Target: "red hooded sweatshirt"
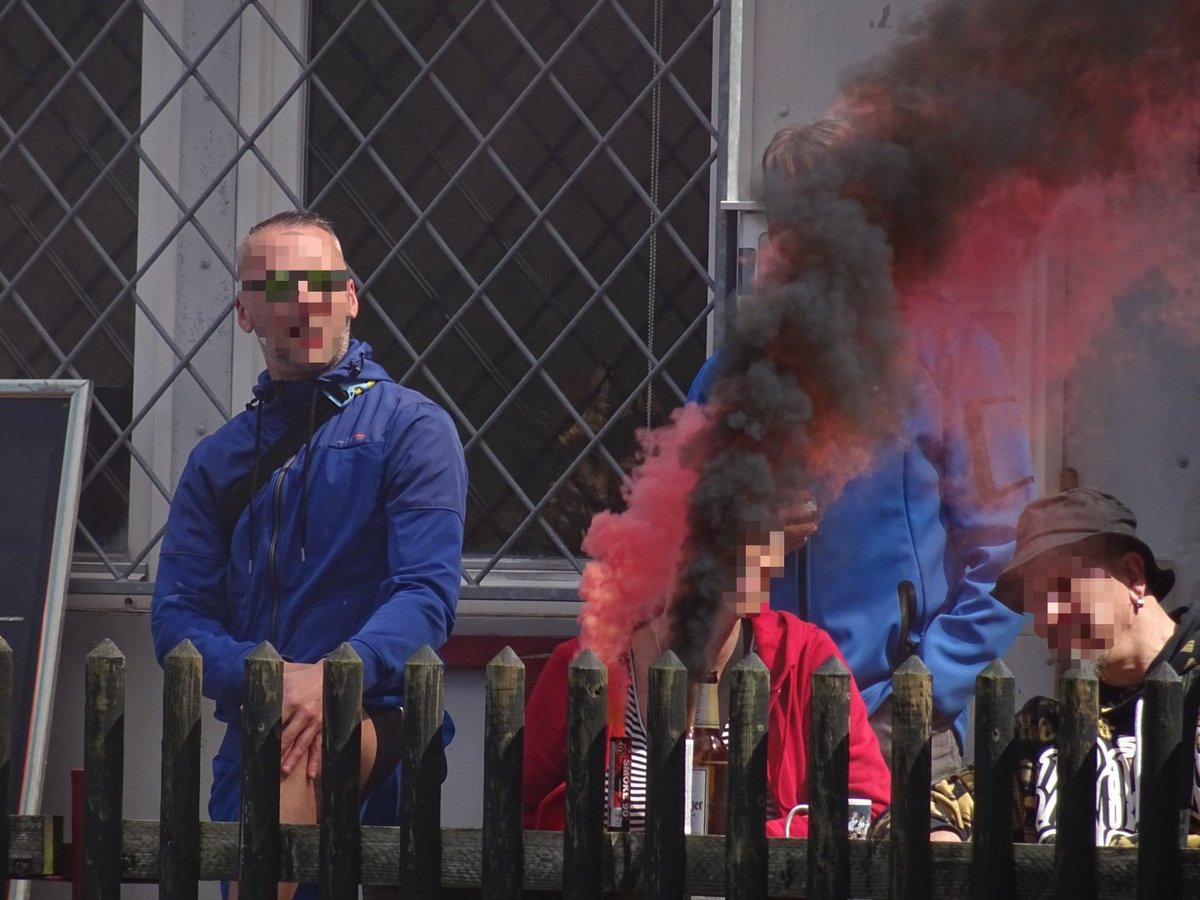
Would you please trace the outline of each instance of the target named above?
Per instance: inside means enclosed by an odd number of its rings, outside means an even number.
[[[832,655],[845,662],[828,633],[783,611],[770,611],[750,618],[754,636],[754,650],[770,670],[770,687],[767,780],[773,811],[767,823],[767,836],[783,836],[784,817],[793,806],[807,802],[807,739],[812,673]],[[561,831],[564,821],[568,665],[580,648],[576,638],[557,646],[536,684],[526,711],[523,802],[524,828]],[[849,796],[870,799],[874,818],[890,803],[890,775],[857,688],[851,678]],[[791,837],[807,837],[808,816],[796,816],[791,825]]]

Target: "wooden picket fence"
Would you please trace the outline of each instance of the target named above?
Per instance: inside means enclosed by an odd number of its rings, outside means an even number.
[[[650,669],[647,826],[645,833],[611,833],[603,830],[606,669],[592,653],[582,652],[570,669],[565,833],[522,831],[521,814],[524,666],[509,648],[487,666],[483,828],[442,829],[440,819],[443,666],[431,649],[419,650],[406,666],[406,715],[403,733],[403,826],[359,827],[357,778],[362,664],[347,644],[328,657],[325,669],[325,733],[320,826],[280,826],[278,818],[282,661],[268,643],[246,660],[241,823],[200,821],[201,658],[188,642],[167,658],[164,683],[161,812],[158,822],[122,819],[125,659],[113,643],[105,640],[87,656],[82,897],[116,899],[124,882],[157,882],[163,898],[193,898],[203,880],[237,879],[243,900],[275,897],[277,881],[317,881],[323,898],[356,898],[359,885],[401,885],[404,897],[473,896],[498,900],[540,890],[569,898],[598,898],[611,891],[662,899],[688,896],[847,898],[1200,897],[1200,853],[1180,849],[1187,818],[1177,801],[1192,759],[1192,729],[1186,729],[1181,679],[1163,665],[1146,684],[1139,844],[1136,849],[1095,848],[1093,814],[1098,686],[1093,674],[1072,670],[1061,679],[1062,728],[1059,740],[1060,813],[1056,846],[1013,845],[1012,812],[1015,680],[997,660],[979,676],[976,704],[976,800],[974,841],[965,845],[931,844],[928,839],[930,675],[914,657],[894,676],[893,827],[886,841],[851,841],[847,833],[849,674],[833,657],[815,673],[810,732],[810,839],[766,839],[768,670],[750,654],[732,671],[727,837],[683,835],[687,672],[669,653]],[[59,816],[0,816],[0,897],[11,879],[62,877],[69,871]],[[0,809],[5,808],[10,755],[12,656],[0,639]]]

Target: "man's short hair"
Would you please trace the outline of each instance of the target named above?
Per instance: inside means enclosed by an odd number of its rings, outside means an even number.
[[[828,116],[806,124],[785,126],[774,135],[764,150],[762,164],[764,175],[769,179],[786,179],[796,182],[828,160],[837,147],[843,144],[851,137],[853,128],[847,119],[836,116]]]
[[[330,220],[319,213],[309,210],[286,210],[275,214],[259,222],[251,227],[244,238],[238,243],[236,260],[239,279],[247,244],[252,236],[262,231],[272,228],[287,228],[310,227],[324,231],[331,237],[338,253],[342,253],[340,241]]]
[[[1176,575],[1170,570],[1160,568],[1151,550],[1136,534],[1137,519],[1132,511],[1112,495],[1091,488],[1077,488],[1031,502],[1022,513],[1018,522],[1016,549],[1012,560],[999,576],[993,594],[1014,610],[1023,610],[1022,573],[1036,558],[1051,552],[1061,553],[1069,550],[1082,558],[1093,559],[1109,568],[1128,552],[1138,552],[1145,562],[1147,589],[1169,613],[1182,609],[1186,604],[1182,602],[1163,602],[1174,585]]]
[[[836,161],[846,162],[843,157],[847,148],[855,138],[856,130],[849,120],[836,116],[827,116],[805,124],[785,126],[774,135],[764,150],[762,160],[764,205],[768,226],[774,232],[780,225],[786,228],[788,220],[794,215],[793,207],[797,197],[812,185],[811,176],[822,168],[832,175],[831,164]]]
[[[269,228],[276,227],[292,228],[306,226],[317,228],[328,233],[336,239],[336,234],[332,224],[329,219],[317,212],[308,210],[287,210],[275,214],[261,221],[250,228],[247,234],[249,236]]]

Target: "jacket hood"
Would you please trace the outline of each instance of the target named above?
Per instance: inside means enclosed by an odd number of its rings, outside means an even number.
[[[262,403],[271,403],[281,396],[286,407],[306,410],[314,388],[321,385],[336,385],[360,381],[392,381],[391,376],[374,360],[371,346],[365,341],[352,339],[347,352],[336,364],[313,378],[283,381],[273,380],[266,368],[261,372],[252,390],[255,400]]]
[[[806,640],[796,640],[797,635],[784,626],[782,612],[777,610],[767,610],[759,614],[748,617],[754,636],[754,651],[773,673],[789,659],[789,653],[795,657],[806,644]],[[778,693],[780,686],[772,682],[771,689],[773,696]]]

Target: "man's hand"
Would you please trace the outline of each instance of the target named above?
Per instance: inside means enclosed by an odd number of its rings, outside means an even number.
[[[290,775],[296,766],[307,759],[307,777],[313,780],[319,775],[321,768],[323,709],[323,688],[324,666],[323,660],[312,664],[284,662],[281,755],[281,772],[284,777]]]
[[[780,513],[783,525],[785,552],[790,554],[804,546],[812,534],[817,530],[819,517],[816,504],[809,491],[805,491],[799,500]]]
[[[799,240],[790,229],[780,229],[765,240],[760,241],[756,251],[754,284],[756,288],[762,289],[781,286],[795,280],[800,258],[800,249]]]

